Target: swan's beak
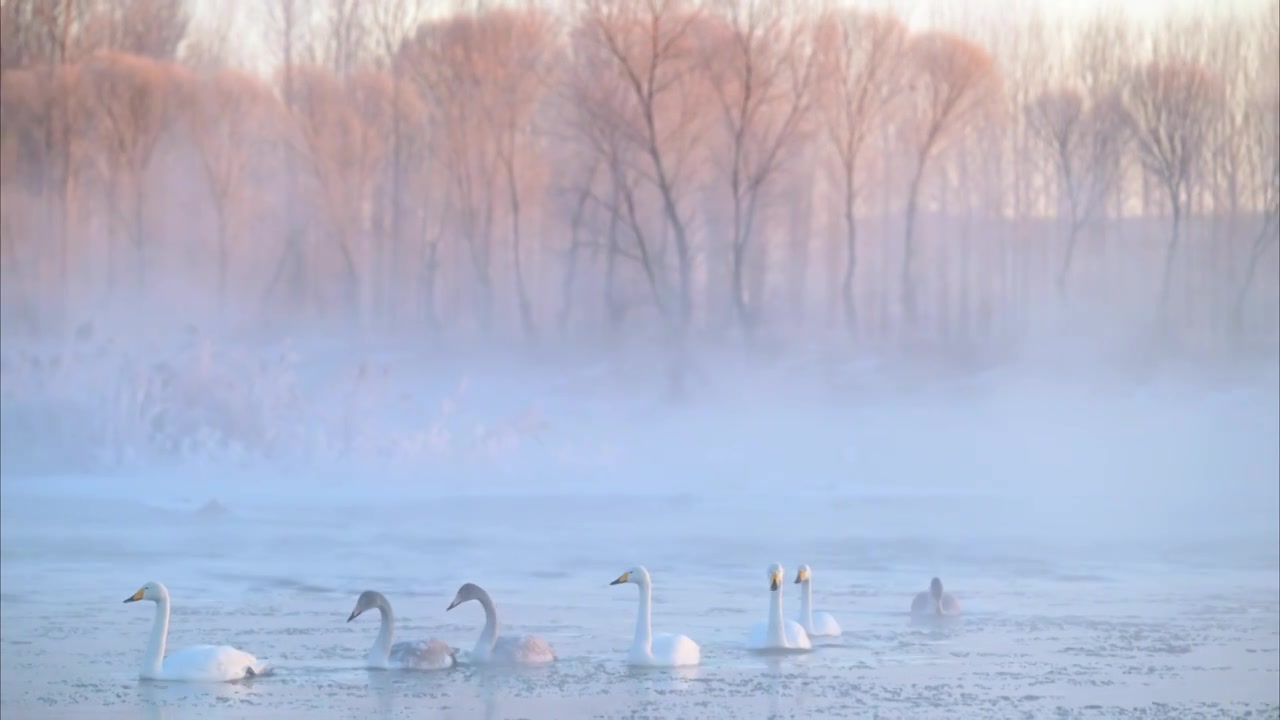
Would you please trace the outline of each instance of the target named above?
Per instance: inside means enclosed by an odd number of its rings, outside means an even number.
[[[346,622],[350,622],[359,616],[360,612],[356,611],[353,610],[349,616]]]
[[[801,584],[804,580],[804,576],[803,572],[798,572],[794,582],[794,584]]]
[[[770,589],[772,591],[776,591],[780,588],[781,582],[780,575],[776,574],[772,576]]]
[[[613,585],[622,584],[628,582],[629,578],[629,572],[625,572],[616,579],[609,584]]]
[[[449,605],[446,609],[446,611],[451,610],[462,602],[461,600],[455,597],[455,598]]]
[[[127,598],[122,602],[126,603],[135,602],[143,599],[144,589],[138,589],[134,594]]]

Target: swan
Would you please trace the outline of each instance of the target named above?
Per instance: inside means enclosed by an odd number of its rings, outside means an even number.
[[[488,593],[480,587],[472,583],[465,583],[459,589],[446,611],[450,610],[465,602],[472,600],[478,601],[484,609],[486,621],[481,634],[470,657],[472,661],[479,663],[532,665],[549,663],[556,660],[553,649],[544,639],[533,635],[499,637],[496,609]]]
[[[803,626],[793,620],[785,620],[783,616],[781,590],[784,573],[783,567],[775,562],[767,569],[770,582],[770,610],[768,620],[755,624],[748,641],[748,647],[757,650],[787,650],[806,651],[811,649],[811,643]]]
[[[367,667],[387,669],[416,669],[431,670],[448,669],[455,665],[454,649],[442,641],[434,639],[423,641],[392,643],[394,631],[394,616],[389,601],[381,592],[365,591],[359,597],[356,604],[346,622],[350,622],[368,610],[377,608],[381,617],[378,635],[367,656]]]
[[[639,566],[623,573],[609,585],[631,583],[639,586],[639,603],[635,635],[628,657],[628,664],[637,666],[668,667],[696,666],[700,663],[700,646],[687,636],[667,633],[653,634],[651,620],[651,576],[645,567]]]
[[[914,597],[911,608],[911,614],[918,615],[955,616],[960,615],[960,607],[958,602],[952,594],[944,592],[942,582],[935,576],[931,581],[929,590],[920,592]]]
[[[170,615],[170,596],[166,587],[160,582],[148,582],[123,602],[128,603],[146,600],[156,603],[156,614],[140,674],[142,680],[156,680],[206,682],[226,682],[263,674],[268,667],[251,654],[229,646],[197,645],[184,648],[165,656],[165,652]]]
[[[830,613],[812,611],[812,575],[810,566],[806,564],[800,566],[795,580],[795,584],[801,584],[801,603],[798,621],[810,637],[824,636],[829,637],[839,636],[843,633],[841,627]]]

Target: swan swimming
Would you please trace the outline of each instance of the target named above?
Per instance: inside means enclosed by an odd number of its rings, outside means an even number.
[[[784,574],[783,568],[778,562],[769,566],[767,574],[770,581],[770,608],[768,620],[758,623],[753,627],[748,643],[748,648],[756,650],[783,650],[806,651],[813,647],[804,628],[799,623],[783,618],[781,590]]]
[[[465,583],[458,590],[454,599],[446,609],[450,610],[465,602],[473,600],[478,601],[484,609],[486,621],[481,634],[470,657],[473,662],[481,663],[535,665],[553,662],[557,659],[551,646],[542,638],[532,635],[499,637],[496,609],[488,593],[474,583]]]
[[[700,664],[700,646],[685,635],[665,633],[653,634],[651,620],[651,576],[645,567],[638,566],[618,576],[610,585],[629,583],[639,585],[639,603],[634,640],[628,655],[628,664],[637,666],[668,667],[694,666]]]
[[[350,622],[366,611],[377,608],[381,616],[379,632],[367,656],[367,667],[387,669],[412,669],[433,670],[448,669],[455,665],[454,649],[442,641],[434,639],[420,641],[392,643],[394,632],[394,616],[389,601],[382,593],[375,591],[364,591],[359,597],[356,604],[346,622]]]
[[[207,682],[226,682],[263,674],[268,667],[251,654],[229,646],[197,645],[184,648],[165,656],[165,652],[170,615],[170,596],[166,587],[160,582],[148,582],[123,602],[128,603],[149,599],[156,604],[156,614],[140,674],[140,679],[155,680]]]
[[[958,602],[952,594],[945,592],[940,578],[934,577],[931,581],[929,590],[920,592],[914,597],[911,608],[911,614],[919,616],[958,616],[960,612],[960,607]]]
[[[833,637],[842,635],[842,629],[830,613],[820,611],[816,612],[812,610],[812,574],[809,566],[805,564],[800,566],[795,580],[795,584],[801,584],[801,593],[800,610],[798,621],[810,637]]]

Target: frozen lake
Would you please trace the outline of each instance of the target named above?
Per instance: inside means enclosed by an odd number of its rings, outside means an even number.
[[[377,477],[337,476],[301,493],[270,492],[270,483],[220,479],[4,477],[2,512],[3,572],[0,711],[5,718],[565,718],[569,717],[1190,718],[1277,717],[1280,708],[1280,578],[1274,537],[1245,530],[1186,533],[1178,539],[1112,524],[1086,536],[1044,530],[1059,510],[1033,498],[996,502],[985,494],[897,493],[592,493],[467,495],[386,488]],[[381,589],[398,613],[397,639],[436,637],[469,649],[484,620],[474,603],[444,612],[457,586],[476,581],[493,594],[507,631],[540,633],[562,658],[552,668],[509,672],[462,669],[435,674],[361,670],[360,663],[377,630],[376,616],[345,622],[360,590]],[[275,664],[276,674],[244,683],[210,686],[141,682],[136,678],[153,610],[120,602],[149,579],[166,582],[174,598],[170,648],[204,642],[233,644]],[[803,656],[766,659],[743,648],[749,627],[767,613],[765,567],[773,562],[814,566],[816,608],[832,611],[846,631]],[[690,671],[629,671],[622,662],[633,630],[637,588],[607,583],[634,564],[646,564],[655,578],[654,630],[687,633],[703,646],[703,665]],[[965,605],[964,619],[944,626],[912,625],[905,609],[936,573]],[[228,510],[211,518],[195,511],[212,496]],[[786,614],[798,610],[798,587],[786,585]]]

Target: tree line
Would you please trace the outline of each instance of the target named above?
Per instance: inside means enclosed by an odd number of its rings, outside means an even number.
[[[960,10],[917,29],[890,13],[790,0],[582,0],[569,4],[484,4],[429,16],[417,0],[265,0],[259,43],[272,54],[267,73],[235,66],[230,50],[241,40],[227,27],[195,27],[183,0],[4,0],[0,158],[3,322],[6,332],[57,335],[93,317],[158,314],[231,329],[258,330],[314,323],[431,339],[482,338],[538,346],[645,335],[677,348],[691,340],[762,346],[799,338],[826,338],[866,348],[925,342],[947,347],[997,346],[1077,323],[1112,324],[1203,347],[1275,346],[1280,307],[1276,250],[1280,207],[1280,1],[1252,13],[1208,14],[1146,26],[1107,12],[1066,26],[1022,6],[998,18]]]

